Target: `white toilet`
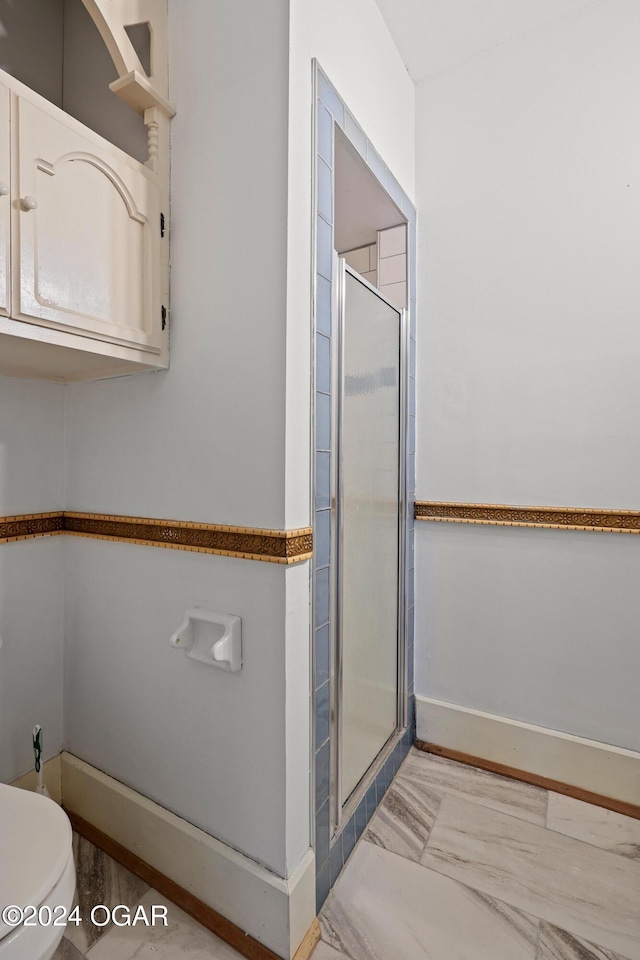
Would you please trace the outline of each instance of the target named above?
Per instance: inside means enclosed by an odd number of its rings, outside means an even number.
[[[75,889],[75,870],[72,847],[72,830],[68,817],[54,801],[39,794],[0,784],[0,960],[51,960],[64,933],[65,926],[53,926],[46,909],[40,912],[41,923],[35,918],[11,927],[2,915],[6,907],[14,905],[22,910],[27,907],[51,907],[53,921],[60,914],[64,920],[71,910]],[[53,913],[56,907],[64,907],[64,914],[59,910]]]

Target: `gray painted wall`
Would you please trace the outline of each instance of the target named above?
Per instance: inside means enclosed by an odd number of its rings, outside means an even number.
[[[417,86],[417,181],[420,232],[419,273],[417,499],[636,509],[640,508],[640,381],[638,377],[640,290],[637,280],[640,246],[637,172],[640,167],[640,143],[634,118],[640,106],[640,8],[627,0],[611,0],[585,9],[476,57],[459,68]],[[639,749],[640,701],[631,679],[640,673],[636,601],[640,541],[629,536],[417,523],[416,693],[632,749]]]
[[[625,535],[448,524],[416,523],[416,681],[418,694],[629,749],[639,749],[640,711],[636,686],[640,671],[636,596],[640,573],[639,538]]]
[[[33,763],[31,731],[35,723],[43,725],[45,758],[53,756],[62,749],[63,725],[63,537],[48,537],[0,546],[0,768],[0,782],[9,781],[29,770]],[[61,510],[64,488],[64,387],[60,384],[36,382],[0,377],[0,517]]]
[[[46,538],[0,548],[0,781],[9,781],[26,772],[32,764],[31,729],[36,722],[43,724],[45,757],[59,753],[63,740],[63,672],[64,538]],[[146,132],[138,116],[109,91],[106,84],[117,75],[95,25],[78,0],[0,0],[0,68],[144,160],[146,156]],[[59,510],[64,504],[64,386],[0,377],[0,516]],[[66,52],[65,85],[68,96],[63,99],[63,44]]]
[[[66,497],[78,509],[281,529],[285,519],[285,322],[286,318],[288,3],[252,1],[249,6],[202,0],[172,0],[169,6],[171,97],[178,111],[172,126],[172,266],[171,367],[167,372],[66,386]],[[284,876],[292,870],[308,847],[309,657],[306,623],[309,590],[307,565],[289,569],[278,564],[77,540],[67,544],[67,602],[65,684],[65,745],[73,752]],[[197,667],[168,646],[170,636],[190,605],[241,615],[244,665],[238,675]],[[248,284],[243,258],[237,255],[249,238],[261,253]],[[294,633],[304,641],[286,648],[291,619],[304,622]],[[288,683],[286,673],[292,656],[302,683]],[[287,817],[288,801],[296,808],[303,795],[302,817]],[[286,739],[288,724],[297,734]]]

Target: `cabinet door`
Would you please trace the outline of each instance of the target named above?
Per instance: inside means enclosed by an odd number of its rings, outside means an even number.
[[[56,108],[16,96],[13,134],[17,151],[20,206],[17,235],[13,237],[14,290],[13,318],[159,353],[161,339],[159,190],[154,175]]]
[[[10,252],[9,237],[11,213],[10,169],[10,94],[8,88],[0,83],[0,315],[8,316],[10,307]]]

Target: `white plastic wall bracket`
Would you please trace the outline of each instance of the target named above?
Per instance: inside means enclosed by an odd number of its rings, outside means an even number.
[[[242,666],[241,637],[241,618],[237,616],[209,611],[202,608],[194,607],[188,610],[182,623],[176,632],[170,637],[170,645],[183,651],[188,658],[232,672],[238,672]]]

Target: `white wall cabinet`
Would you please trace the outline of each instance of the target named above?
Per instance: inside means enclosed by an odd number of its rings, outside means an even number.
[[[64,380],[88,379],[167,367],[167,259],[165,230],[161,230],[161,189],[157,172],[135,160],[7,74],[0,73],[0,184],[0,233],[0,374]]]
[[[0,82],[0,139],[0,316],[8,316],[10,311],[10,288],[9,284],[10,268],[10,248],[9,244],[11,211],[10,175],[10,138],[5,134],[9,131],[10,105],[10,96],[8,87]]]

